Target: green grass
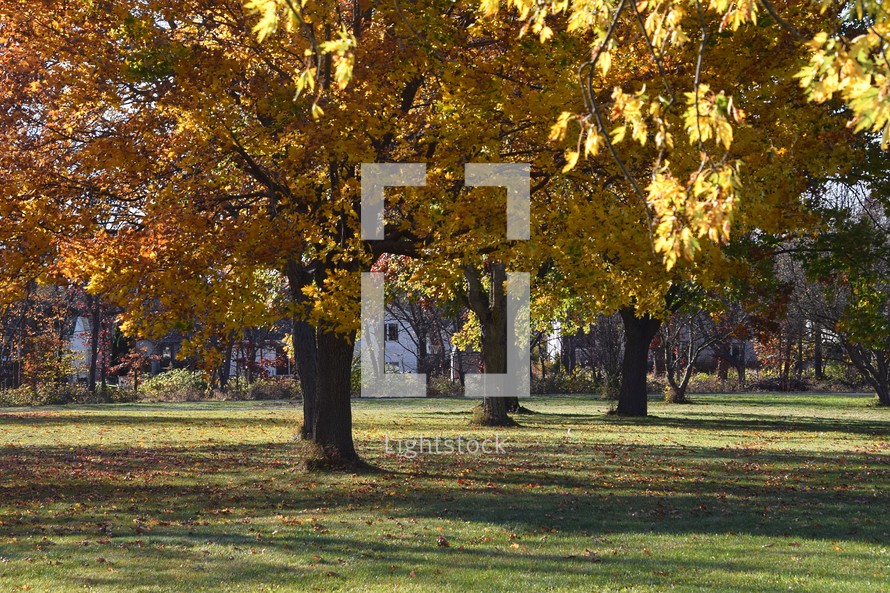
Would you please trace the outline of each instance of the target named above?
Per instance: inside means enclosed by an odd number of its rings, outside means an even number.
[[[361,455],[380,470],[359,475],[304,473],[297,469],[298,444],[292,440],[301,409],[290,403],[225,403],[85,406],[31,409],[0,409],[0,591],[70,592],[477,591],[493,592],[726,591],[878,592],[890,590],[890,410],[873,407],[871,398],[840,396],[696,396],[697,406],[667,406],[653,401],[650,418],[633,420],[606,416],[607,404],[585,398],[539,397],[526,404],[540,414],[519,417],[524,427],[499,431],[508,440],[505,456],[422,455],[412,459],[384,455],[384,438],[427,436],[493,436],[494,430],[467,428],[472,401],[451,399],[355,401],[356,438]]]

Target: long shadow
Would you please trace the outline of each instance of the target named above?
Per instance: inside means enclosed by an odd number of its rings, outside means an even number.
[[[777,418],[772,415],[762,415],[746,413],[735,413],[728,417],[715,418],[706,416],[694,417],[667,417],[654,415],[641,418],[627,417],[615,417],[615,422],[631,426],[658,426],[704,430],[778,431],[837,432],[882,437],[890,437],[890,422],[877,420],[870,421],[813,417],[795,417]]]
[[[886,541],[890,527],[890,459],[885,455],[851,454],[844,464],[834,455],[673,446],[556,444],[542,450],[529,446],[512,451],[513,457],[470,465],[450,459],[425,459],[409,470],[383,472],[359,478],[363,487],[355,489],[352,480],[325,482],[325,478],[293,472],[296,450],[290,445],[211,445],[189,448],[130,449],[8,447],[0,451],[0,500],[4,506],[41,508],[90,501],[86,509],[53,517],[51,527],[66,529],[111,518],[129,525],[133,514],[164,516],[171,521],[200,517],[211,518],[236,506],[244,515],[343,505],[371,510],[387,506],[393,514],[409,517],[452,517],[471,522],[518,525],[529,531],[555,526],[566,532],[613,533],[617,532],[706,533],[743,532],[762,535],[793,534],[800,537],[841,537],[871,542]],[[0,533],[13,537],[40,529],[29,519],[10,519],[0,526]],[[137,501],[136,510],[117,510],[120,501]],[[522,472],[511,470],[516,462],[522,463]],[[557,461],[558,468],[547,465],[547,458]]]
[[[571,586],[574,590],[595,578],[611,582],[624,581],[631,575],[636,586],[649,585],[658,589],[671,587],[664,571],[665,565],[678,573],[713,574],[708,590],[720,593],[736,592],[735,583],[764,570],[751,556],[673,561],[670,565],[663,558],[638,555],[605,555],[596,564],[581,558],[553,553],[544,546],[529,545],[521,554],[505,547],[479,546],[467,541],[459,547],[437,547],[434,538],[404,541],[371,541],[348,535],[320,535],[290,529],[272,539],[266,538],[259,545],[255,537],[229,534],[223,536],[197,528],[191,541],[183,538],[155,538],[120,561],[123,571],[73,575],[71,585],[104,587],[119,591],[156,585],[158,576],[143,568],[147,559],[156,559],[151,566],[190,563],[189,588],[200,590],[222,583],[246,590],[309,590],[308,581],[315,580],[313,590],[336,590],[351,577],[352,565],[361,562],[365,568],[362,577],[373,575],[378,585],[391,583],[392,591],[410,587],[414,567],[424,567],[429,575],[418,574],[417,584],[425,577],[446,590],[468,583],[468,574],[484,573],[483,568],[501,575],[522,575],[522,589],[517,589],[515,584],[472,582],[473,590],[500,591],[534,590],[527,587],[544,586],[559,591],[561,586]],[[214,543],[237,549],[250,549],[258,545],[275,550],[277,558],[274,562],[259,555],[246,558],[227,557],[223,554],[203,555],[193,548],[210,537]],[[835,566],[827,564],[811,568],[808,576],[819,581],[833,582]],[[769,593],[787,592],[787,584],[776,582],[758,583],[757,590]],[[859,588],[864,589],[870,581],[869,574],[857,575]],[[847,560],[868,561],[863,554],[847,554]],[[734,581],[722,582],[726,576],[732,577]],[[174,545],[162,547],[165,540]]]
[[[292,424],[292,419],[284,418],[254,418],[241,415],[229,417],[197,416],[189,416],[186,410],[175,410],[180,413],[174,415],[167,413],[161,415],[153,416],[141,411],[137,414],[92,412],[86,413],[44,414],[36,413],[0,413],[0,425],[39,426],[68,425],[74,424],[80,425],[112,427],[148,425],[202,425],[215,426],[224,425],[241,426],[245,425],[262,426]],[[170,407],[164,409],[169,412]]]

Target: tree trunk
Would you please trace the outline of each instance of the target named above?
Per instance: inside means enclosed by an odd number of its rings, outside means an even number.
[[[641,317],[637,316],[633,307],[624,307],[620,312],[625,331],[625,348],[622,366],[622,378],[617,411],[618,415],[637,416],[647,416],[647,380],[649,347],[661,324],[660,320],[647,314]]]
[[[485,373],[507,373],[507,297],[505,289],[506,274],[505,265],[494,262],[491,266],[491,289],[486,293],[477,270],[473,268],[466,268],[465,273],[468,283],[468,303],[479,319],[482,336],[482,355]],[[506,398],[483,398],[481,424],[485,426],[511,426],[516,424],[507,414],[508,407]]]
[[[317,409],[319,374],[318,365],[319,361],[316,329],[301,317],[308,316],[309,306],[302,290],[313,282],[313,275],[294,259],[287,261],[286,270],[291,299],[301,313],[294,316],[292,322],[292,345],[298,377],[299,377],[303,402],[303,424],[300,430],[301,437],[307,440],[314,440],[314,430]]]
[[[523,410],[520,404],[518,397],[509,397],[505,398],[504,397],[506,410],[507,414],[522,412]]]
[[[677,386],[671,385],[665,399],[665,403],[682,404],[690,403],[689,399],[686,396],[686,390]]]
[[[292,331],[292,344],[303,401],[303,425],[301,429],[301,435],[304,439],[313,440],[314,436],[313,432],[316,418],[318,395],[319,372],[318,365],[319,356],[316,341],[316,330],[307,322],[294,319]]]
[[[575,335],[563,336],[561,339],[561,348],[560,359],[565,373],[570,375],[574,374],[577,363],[577,339]],[[542,370],[546,363],[546,356],[542,356]],[[546,341],[543,350],[546,354]]]
[[[486,374],[497,373],[506,373],[507,367],[506,302],[502,308],[495,303],[491,310],[492,315],[482,325],[482,355]],[[493,397],[483,399],[481,424],[485,426],[508,426],[516,424],[508,415],[510,404],[509,399],[516,399],[514,410],[518,408],[518,398]],[[498,282],[496,274],[493,283]],[[502,289],[494,293],[503,293]]]
[[[101,304],[98,296],[94,295],[91,300],[93,305],[91,324],[90,355],[88,378],[88,389],[90,393],[96,393],[99,346],[101,323]]]
[[[785,336],[785,341],[782,353],[781,380],[781,391],[788,392],[791,390],[791,375],[792,355],[794,343],[792,335]]]
[[[429,352],[427,348],[427,341],[428,337],[426,332],[417,327],[417,325],[412,326],[414,332],[417,346],[415,372],[426,375],[427,384],[429,384],[432,375]]]
[[[880,404],[890,406],[890,389],[887,384],[885,384],[876,386],[876,391]]]
[[[680,369],[672,369],[667,375],[669,386],[669,390],[665,398],[665,403],[685,404],[690,402],[687,396],[688,386],[694,367],[694,358],[697,358],[697,353],[693,356],[691,353],[687,353],[686,362],[678,381],[677,374],[681,372]]]
[[[842,344],[852,363],[866,381],[875,391],[881,405],[890,405],[890,356],[889,352],[890,348],[873,350],[842,338]]]
[[[313,426],[313,436],[312,441],[320,447],[323,457],[323,462],[326,467],[348,466],[359,462],[352,438],[351,398],[351,369],[353,357],[355,334],[341,335],[318,329],[317,336],[318,364],[317,401]]]

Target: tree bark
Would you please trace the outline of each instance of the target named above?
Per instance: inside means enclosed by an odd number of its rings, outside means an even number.
[[[491,266],[491,286],[489,291],[485,292],[478,270],[469,267],[465,269],[465,276],[468,282],[468,304],[479,320],[482,336],[482,356],[486,374],[493,373],[505,373],[507,369],[507,297],[505,289],[506,273],[504,264],[494,263]],[[507,398],[483,398],[481,424],[485,426],[511,426],[516,424],[509,416]]]
[[[92,306],[91,332],[90,347],[90,356],[88,376],[88,389],[90,393],[96,393],[99,347],[101,323],[101,302],[97,295],[91,296]]]
[[[881,404],[886,406],[890,406],[890,389],[886,383],[884,384],[879,384],[875,387],[878,399]]]
[[[301,437],[307,440],[314,440],[314,430],[317,409],[319,376],[318,365],[318,349],[316,328],[303,318],[309,314],[309,307],[302,289],[313,282],[313,274],[308,271],[299,263],[293,259],[287,262],[286,271],[291,299],[299,313],[295,314],[292,320],[292,346],[297,372],[300,382],[303,405],[303,424],[300,430]]]
[[[577,337],[573,335],[561,337],[561,346],[560,359],[565,373],[570,375],[574,374],[577,363]],[[546,361],[546,355],[547,349],[545,344],[542,349],[545,354],[542,358],[542,379]]]
[[[743,392],[745,390],[746,380],[746,370],[747,364],[743,353],[742,358],[740,363],[736,365],[737,377],[737,388],[739,392]]]
[[[871,349],[841,338],[841,343],[848,355],[852,364],[861,374],[866,381],[875,391],[881,405],[890,405],[890,344],[878,349]]]
[[[660,320],[649,315],[637,316],[633,307],[625,307],[619,311],[625,330],[625,348],[622,366],[622,378],[618,401],[617,413],[621,415],[634,416],[647,416],[647,380],[649,347],[661,324]]]
[[[292,326],[292,344],[301,390],[303,402],[303,425],[301,429],[301,435],[304,439],[313,440],[317,409],[319,377],[318,362],[319,357],[316,341],[316,330],[307,322],[294,319]]]
[[[355,449],[352,434],[351,401],[351,371],[355,334],[342,335],[322,330],[317,330],[318,365],[318,388],[312,441],[321,448],[326,466],[352,465],[360,461]]]

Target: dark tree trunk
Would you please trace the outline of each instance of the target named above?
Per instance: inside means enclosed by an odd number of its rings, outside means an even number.
[[[570,374],[574,374],[577,363],[577,336],[563,336],[561,340],[561,348],[560,359],[565,373]],[[544,356],[542,356],[542,372],[546,362],[546,355],[547,349],[545,344],[543,348]],[[543,379],[543,371],[542,376]]]
[[[619,393],[617,413],[621,415],[634,416],[647,416],[647,382],[649,347],[661,324],[660,320],[649,315],[637,316],[633,307],[624,307],[620,312],[625,331],[625,348],[622,366],[622,375],[621,388]]]
[[[745,390],[746,380],[746,363],[744,359],[742,359],[742,362],[736,366],[737,376],[737,380],[738,384],[737,389],[741,392]]]
[[[96,393],[99,347],[101,325],[101,303],[99,297],[95,295],[91,298],[93,306],[91,325],[90,354],[90,358],[88,376],[88,389],[90,393]]]
[[[507,297],[505,289],[506,273],[504,264],[494,263],[491,266],[491,287],[487,293],[483,287],[479,273],[475,268],[467,268],[464,273],[468,283],[468,303],[479,319],[482,336],[482,356],[486,374],[495,373],[505,373],[507,369]],[[485,426],[510,426],[516,424],[508,415],[507,397],[483,398],[481,424]]]
[[[783,358],[781,370],[781,390],[788,393],[791,389],[791,372],[793,343],[790,335],[786,341],[783,353]]]
[[[805,365],[803,349],[803,334],[801,331],[798,335],[797,349],[796,372],[798,382],[802,381],[804,366]]]
[[[294,260],[289,260],[286,269],[291,299],[299,311],[292,319],[292,345],[297,373],[300,381],[303,404],[303,424],[300,430],[301,437],[307,440],[314,440],[314,429],[316,418],[319,379],[317,334],[315,328],[303,318],[309,315],[309,307],[302,289],[312,284],[313,275]]]
[[[517,413],[523,411],[519,401],[519,397],[508,397],[506,398],[502,398],[505,402],[506,411],[508,414]]]
[[[890,406],[890,388],[885,384],[883,385],[879,385],[876,387],[876,391],[879,401],[883,405]]]
[[[317,408],[319,376],[318,361],[319,357],[316,342],[316,330],[307,322],[294,319],[292,333],[292,344],[303,401],[303,425],[301,429],[301,436],[305,439],[312,440]]]
[[[352,437],[351,400],[351,369],[355,334],[342,335],[324,331],[317,331],[318,364],[317,401],[313,426],[313,436],[312,441],[322,449],[325,464],[331,466],[356,464],[359,460]]]
[[[508,426],[516,424],[509,416],[507,410],[507,398],[496,398],[484,398],[482,405],[482,415],[481,424],[484,426]]]
[[[890,405],[890,343],[882,349],[872,350],[842,338],[841,342],[853,365],[861,374],[865,380],[875,391],[881,405]]]
[[[507,367],[506,302],[502,308],[495,302],[491,309],[491,315],[482,325],[482,355],[486,374],[495,373],[506,373]],[[493,397],[483,399],[482,416],[482,424],[486,426],[506,426],[513,425],[514,421],[508,416],[509,399],[517,399],[516,408],[518,408],[518,398]],[[498,274],[494,273],[493,283],[503,284],[503,280],[498,280]],[[503,290],[494,290],[496,300],[499,293],[503,294]]]
[[[417,341],[416,372],[421,374],[425,374],[426,378],[426,383],[430,384],[432,377],[432,366],[429,353],[427,349],[427,334],[419,330],[416,326],[414,329]]]

